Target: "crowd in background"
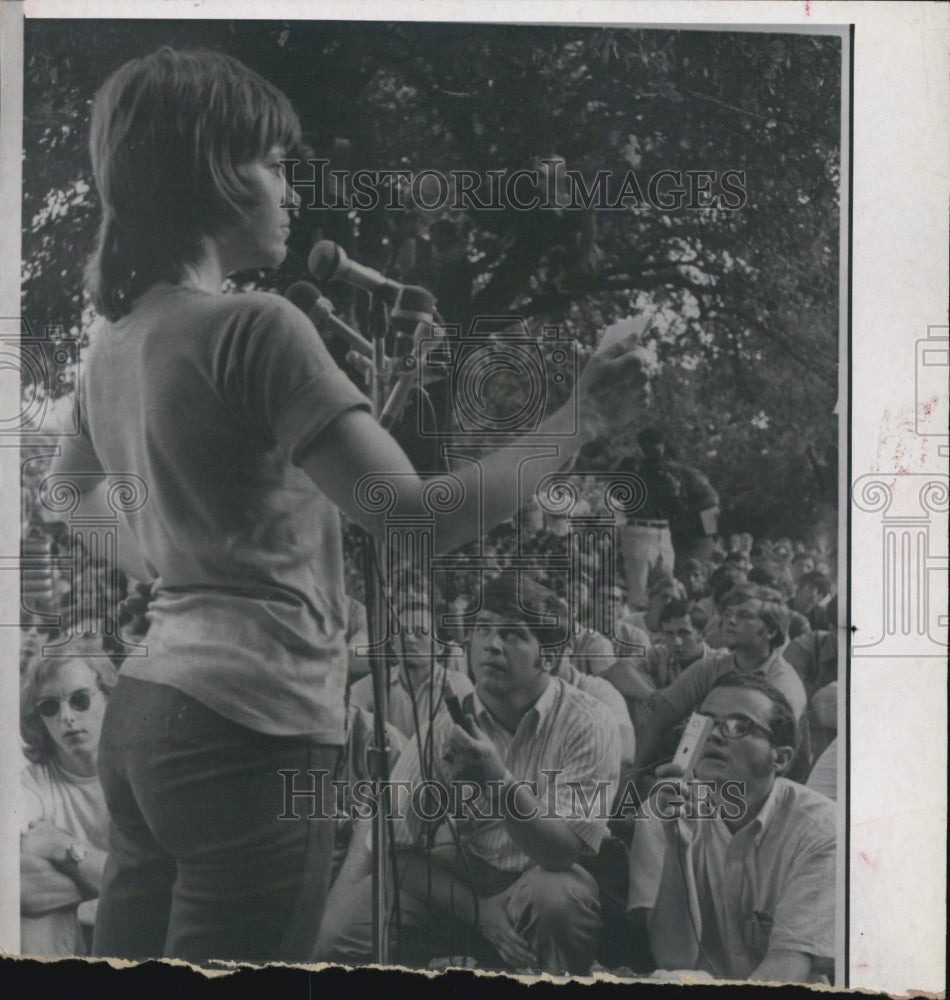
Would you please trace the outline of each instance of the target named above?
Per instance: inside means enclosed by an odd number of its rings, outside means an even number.
[[[436,569],[429,587],[400,578],[384,591],[393,611],[387,722],[393,760],[445,709],[438,678],[453,673],[455,691],[472,691],[464,652],[468,638],[467,618],[486,583],[517,564],[534,566],[526,574],[557,597],[565,626],[552,672],[602,703],[621,730],[621,772],[645,790],[671,757],[686,719],[727,671],[737,668],[763,673],[790,703],[796,720],[796,751],[782,774],[833,799],[836,793],[837,677],[837,627],[836,554],[820,531],[814,538],[755,538],[747,531],[711,537],[705,556],[655,560],[639,601],[631,600],[620,538],[627,519],[608,506],[601,476],[576,476],[578,496],[570,512],[552,515],[535,502],[474,544],[452,555],[452,568]],[[88,943],[104,856],[106,815],[95,776],[95,755],[86,752],[125,651],[148,632],[149,584],[124,577],[64,524],[44,524],[24,542],[24,604],[35,611],[61,616],[62,628],[41,622],[24,629],[21,658],[23,735],[29,761],[23,775],[29,804],[22,835],[24,947],[35,953],[82,954]],[[349,741],[344,764],[351,779],[366,777],[374,703],[357,536],[350,532],[346,544],[350,599]],[[656,966],[644,931],[639,938],[614,934],[598,956],[613,968]],[[776,632],[759,654],[737,650],[737,608],[750,608]],[[604,914],[616,902],[615,920],[623,922],[625,875],[616,866],[600,878]],[[577,545],[577,518],[612,514],[616,530],[584,549]],[[85,564],[81,585],[96,592],[81,594],[69,572],[42,570],[43,560],[59,566],[68,558]],[[620,820],[611,824],[612,840],[632,851],[632,828]],[[340,828],[335,871],[344,863],[351,831]],[[112,656],[84,658],[83,649]]]

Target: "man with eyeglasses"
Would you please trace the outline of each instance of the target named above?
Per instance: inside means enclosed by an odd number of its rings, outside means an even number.
[[[701,704],[700,711],[714,721],[690,781],[684,781],[681,767],[669,763],[657,769],[656,810],[637,824],[631,851],[628,908],[631,920],[646,932],[655,963],[667,970],[702,970],[717,978],[794,982],[817,981],[833,972],[835,932],[836,819],[834,803],[815,791],[782,776],[794,756],[797,735],[794,714],[786,698],[757,673],[735,672],[720,678]]]
[[[805,710],[807,699],[803,684],[797,673],[781,656],[787,637],[788,610],[778,593],[768,588],[746,584],[733,588],[722,601],[722,630],[727,649],[702,658],[687,668],[667,687],[656,693],[649,721],[637,732],[637,768],[648,769],[660,756],[661,750],[670,739],[676,726],[695,711],[720,677],[733,671],[758,674],[779,690],[789,702],[797,722]]]
[[[620,739],[616,722],[603,704],[551,673],[556,647],[563,643],[569,625],[559,599],[518,571],[507,571],[487,584],[469,609],[473,622],[466,652],[476,690],[461,701],[464,726],[439,714],[430,732],[407,746],[392,773],[393,786],[406,781],[411,790],[433,781],[453,795],[464,789],[468,805],[460,815],[426,821],[417,809],[409,808],[393,822],[400,887],[397,961],[412,964],[466,948],[491,965],[558,973],[586,974],[596,954],[601,930],[598,884],[580,862],[596,856],[604,837],[619,773]],[[371,949],[371,890],[368,839],[356,833],[344,867],[330,894],[315,958],[351,964],[367,960]],[[426,850],[427,836],[434,838],[434,846]]]

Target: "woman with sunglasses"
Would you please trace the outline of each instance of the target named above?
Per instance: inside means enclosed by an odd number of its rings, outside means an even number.
[[[27,668],[21,687],[21,732],[29,765],[22,771],[21,884],[21,949],[24,954],[55,956],[85,954],[87,949],[79,918],[79,906],[98,897],[106,857],[108,815],[98,778],[97,749],[107,700],[117,678],[109,658],[100,655],[83,658],[37,658]]]

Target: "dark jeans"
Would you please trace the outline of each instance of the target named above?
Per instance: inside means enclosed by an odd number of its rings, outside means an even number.
[[[307,773],[308,769],[335,772],[341,750],[300,737],[272,737],[237,725],[169,686],[121,677],[109,700],[100,741],[99,773],[110,815],[110,847],[98,909],[94,939],[94,954],[135,959],[168,956],[200,964],[212,958],[253,962],[310,960],[328,890],[333,846],[333,820],[307,818],[312,812],[323,813],[319,800],[295,799],[294,808],[300,819],[278,819],[285,807],[283,769],[299,770],[294,789],[321,787]]]

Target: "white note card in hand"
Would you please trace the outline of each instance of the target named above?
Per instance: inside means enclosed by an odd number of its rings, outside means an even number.
[[[615,344],[628,342],[637,343],[647,329],[652,317],[652,313],[642,313],[635,317],[629,316],[612,324],[606,328],[595,353],[603,354],[607,349]]]

